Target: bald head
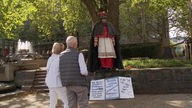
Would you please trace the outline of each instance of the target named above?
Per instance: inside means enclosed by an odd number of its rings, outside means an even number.
[[[68,36],[66,40],[67,48],[77,48],[77,38],[73,36]]]

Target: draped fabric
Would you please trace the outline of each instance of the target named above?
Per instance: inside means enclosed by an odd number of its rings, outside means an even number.
[[[100,67],[103,68],[113,68],[113,62],[114,64],[113,60],[114,62],[113,58],[116,58],[116,56],[114,48],[113,40],[114,36],[113,36],[108,33],[108,29],[107,24],[103,24],[103,33],[100,35],[96,35],[95,38],[99,38],[96,40],[98,40],[97,45],[98,43],[98,58],[101,58],[99,59],[100,61],[100,65],[101,63]]]
[[[102,68],[114,68],[123,69],[122,60],[121,61],[120,50],[120,46],[118,41],[117,40],[118,33],[117,32],[114,28],[110,22],[108,22],[104,24],[100,21],[101,22],[96,23],[93,29],[91,36],[90,46],[88,60],[88,68],[89,72],[93,72],[98,70]],[[96,44],[98,45],[95,45]]]
[[[108,32],[108,28],[106,24],[102,24],[104,25],[103,29],[103,33],[100,35],[96,35],[95,37],[99,39],[97,39],[98,41],[98,58],[116,58],[116,56],[114,48],[114,36],[110,35]]]

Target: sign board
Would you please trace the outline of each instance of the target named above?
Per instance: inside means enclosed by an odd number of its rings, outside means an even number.
[[[123,99],[134,98],[134,94],[132,85],[132,81],[130,77],[111,77],[113,78],[108,78],[97,80],[93,80],[91,81],[90,92],[90,100],[102,100],[119,99]]]
[[[119,88],[120,92],[119,90],[120,96],[121,99],[128,98],[134,98],[134,94],[132,85],[132,81],[130,77],[119,77]]]
[[[105,95],[107,100],[110,99],[118,99],[120,97],[119,94],[119,85],[118,78],[107,78],[109,79],[105,79]]]
[[[105,98],[105,90],[104,79],[100,79],[102,80],[93,80],[91,81],[90,92],[90,100],[104,100]]]

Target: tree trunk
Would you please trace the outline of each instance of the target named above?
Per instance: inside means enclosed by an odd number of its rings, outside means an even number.
[[[113,25],[119,33],[120,34],[119,21],[119,0],[109,0],[109,2],[108,6],[109,4],[108,9],[108,19]],[[120,35],[119,35],[118,39],[120,39]]]
[[[190,37],[192,37],[192,0],[190,0],[188,1],[189,15],[189,34],[188,32],[189,36]],[[186,57],[189,61],[191,58],[191,51],[192,53],[191,48],[191,43],[190,42],[188,43],[187,41],[186,48]],[[190,38],[189,38],[189,39],[190,39]]]
[[[107,5],[108,9],[108,19],[113,25],[120,34],[119,23],[119,0],[108,0],[108,7]],[[85,4],[91,16],[93,24],[94,24],[99,20],[98,11],[99,11],[98,7],[95,2],[94,0],[81,0],[81,2]]]
[[[142,40],[144,44],[146,41],[145,37],[146,39],[146,18],[145,14],[146,8],[145,10],[146,5],[145,7],[146,3],[147,2],[142,2],[141,7],[141,16],[142,30]]]
[[[160,53],[160,57],[165,58],[173,58],[172,51],[170,45],[169,32],[169,28],[168,15],[168,11],[165,11],[164,15],[162,15],[162,23],[161,30],[162,28],[161,32],[161,36],[162,34],[161,39],[161,46]]]
[[[95,24],[98,20],[99,19],[98,12],[98,8],[94,0],[81,0],[81,2],[85,4],[87,8],[92,19],[92,23]]]
[[[192,36],[192,0],[190,0],[188,1],[189,15],[189,34],[191,38]]]

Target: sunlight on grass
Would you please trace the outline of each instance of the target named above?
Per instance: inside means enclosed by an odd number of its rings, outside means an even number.
[[[136,59],[132,60],[130,59],[126,59],[128,60],[123,60],[123,63],[124,67],[131,66],[135,68],[153,68],[168,67],[192,67],[192,61],[187,60],[183,60],[167,59]]]

